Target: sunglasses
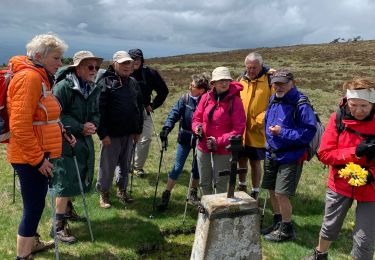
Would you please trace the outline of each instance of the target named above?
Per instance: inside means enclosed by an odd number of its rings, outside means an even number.
[[[97,66],[90,65],[86,67],[91,71],[93,71],[95,69],[97,71],[101,68],[98,66]]]

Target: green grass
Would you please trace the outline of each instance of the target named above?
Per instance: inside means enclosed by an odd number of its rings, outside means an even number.
[[[89,232],[85,223],[70,224],[72,230],[79,240],[77,244],[69,245],[59,244],[61,259],[189,259],[194,238],[194,232],[198,211],[189,205],[185,223],[182,222],[191,160],[187,162],[184,170],[173,192],[168,210],[164,213],[152,212],[153,195],[160,154],[157,144],[154,139],[145,169],[148,175],[144,180],[134,177],[133,194],[136,200],[134,204],[123,206],[114,197],[115,190],[112,191],[113,208],[106,210],[99,207],[99,195],[93,191],[86,195],[95,238],[95,242],[91,244]],[[328,121],[329,116],[336,108],[341,96],[341,86],[344,81],[355,76],[375,76],[374,66],[375,41],[364,41],[350,44],[314,45],[256,49],[264,56],[265,63],[273,67],[288,66],[295,72],[297,84],[309,97],[324,123]],[[296,226],[297,238],[294,242],[275,244],[262,240],[263,259],[298,259],[310,253],[317,242],[324,209],[325,184],[329,172],[315,158],[310,162],[306,163],[296,195],[292,200],[294,206],[293,219]],[[229,66],[235,79],[243,69],[243,58],[252,50],[248,49],[219,53],[196,54],[163,58],[156,58],[148,61],[151,66],[158,69],[166,80],[170,89],[170,94],[165,104],[157,110],[154,116],[156,127],[160,130],[168,112],[176,101],[188,88],[191,74],[202,72],[210,72],[217,66]],[[14,259],[16,243],[16,234],[22,211],[22,203],[18,187],[16,193],[16,202],[12,204],[13,171],[5,158],[5,146],[1,144],[0,149],[0,231],[0,259]],[[350,210],[338,240],[334,242],[330,251],[330,259],[349,259],[352,241],[350,236],[354,225],[353,210]],[[158,202],[166,184],[167,176],[166,172],[170,170],[174,162],[176,142],[176,128],[169,137],[169,146],[165,156],[165,166],[160,177],[158,193]],[[39,225],[39,231],[43,238],[47,238],[51,227],[51,214],[48,196],[45,210]],[[263,224],[267,225],[271,222],[272,214],[268,203]],[[53,259],[54,255],[53,251],[37,254],[37,259]],[[83,214],[81,198],[77,196],[75,203],[79,213]],[[262,207],[266,192],[261,192],[260,204]],[[98,159],[98,141],[95,137],[97,157]],[[148,218],[153,213],[154,219]]]

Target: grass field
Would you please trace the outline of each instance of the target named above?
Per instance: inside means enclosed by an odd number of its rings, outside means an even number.
[[[152,204],[160,153],[157,144],[154,139],[145,170],[149,175],[144,179],[134,178],[133,192],[136,202],[125,207],[114,199],[114,188],[112,192],[113,208],[106,210],[98,207],[98,194],[93,191],[87,195],[95,242],[91,243],[89,233],[85,223],[75,223],[69,225],[80,241],[73,245],[60,244],[60,259],[189,259],[194,237],[197,210],[189,205],[185,223],[182,222],[190,165],[190,160],[185,166],[185,170],[173,191],[169,208],[165,213],[154,212],[154,219],[148,218],[152,212]],[[172,57],[150,59],[147,63],[158,69],[167,82],[171,92],[164,105],[156,111],[154,116],[156,128],[160,130],[168,112],[180,95],[186,91],[189,85],[191,73],[210,72],[217,66],[227,66],[231,69],[233,78],[238,76],[243,69],[243,60],[248,53],[255,50],[263,54],[265,63],[274,68],[285,66],[290,67],[295,73],[297,84],[310,98],[314,106],[319,113],[323,122],[327,122],[329,116],[336,108],[341,96],[341,83],[355,76],[369,76],[375,78],[375,70],[372,69],[375,64],[375,41],[323,45],[313,45],[241,50],[217,53],[195,54]],[[325,186],[328,170],[314,158],[311,162],[306,163],[296,196],[291,200],[294,206],[293,219],[296,227],[297,237],[296,241],[279,244],[270,243],[262,240],[263,259],[298,259],[310,253],[317,241],[323,213]],[[16,190],[16,202],[12,204],[13,171],[5,158],[5,146],[1,144],[0,149],[0,231],[0,259],[13,259],[15,254],[15,240],[22,209],[21,199],[18,186]],[[350,259],[351,241],[351,231],[354,226],[352,209],[346,220],[339,239],[334,243],[330,252],[331,259]],[[162,170],[158,192],[158,201],[166,184],[167,172],[173,166],[175,151],[176,129],[169,136],[169,146],[165,156],[165,164]],[[51,214],[48,196],[45,210],[40,223],[39,230],[43,238],[47,238],[51,227]],[[53,259],[55,253],[52,251],[36,255],[36,259]],[[265,217],[265,225],[271,222],[272,213],[267,206]],[[81,198],[77,197],[75,203],[79,213],[83,213]],[[262,191],[260,200],[261,206],[266,193]]]

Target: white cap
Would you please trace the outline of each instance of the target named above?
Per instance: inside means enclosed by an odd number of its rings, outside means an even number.
[[[133,60],[130,56],[126,51],[116,51],[118,52],[114,53],[113,57],[113,61],[118,63],[122,63],[126,61],[133,61]]]

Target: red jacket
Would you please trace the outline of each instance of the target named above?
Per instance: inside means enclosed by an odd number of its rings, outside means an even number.
[[[358,159],[355,155],[356,146],[363,140],[363,137],[351,132],[345,130],[338,136],[335,119],[336,119],[336,113],[333,113],[331,116],[322,138],[322,140],[318,154],[320,161],[330,166],[330,173],[328,181],[328,187],[335,192],[344,196],[352,198],[358,201],[368,201],[375,202],[375,183],[373,183],[358,187],[354,187],[348,184],[348,180],[341,178],[338,174],[339,170],[345,167],[345,164],[352,162],[358,164],[367,169],[375,176],[375,159],[367,163],[365,157]],[[375,124],[375,116],[371,121],[343,120],[344,125],[363,134],[374,134]]]
[[[231,82],[229,86],[229,93],[224,99],[218,102],[215,99],[214,94],[214,90],[212,90],[203,95],[193,116],[192,123],[193,132],[201,123],[203,131],[203,137],[197,148],[206,153],[210,153],[207,147],[207,137],[212,136],[216,138],[217,150],[215,153],[220,154],[229,154],[230,152],[224,148],[229,144],[229,138],[234,135],[243,135],[244,130],[245,128],[246,118],[242,102],[240,96],[239,97],[240,92],[243,88],[241,84],[237,82]],[[209,122],[208,115],[211,110],[217,103],[218,107],[214,111],[211,122]]]

